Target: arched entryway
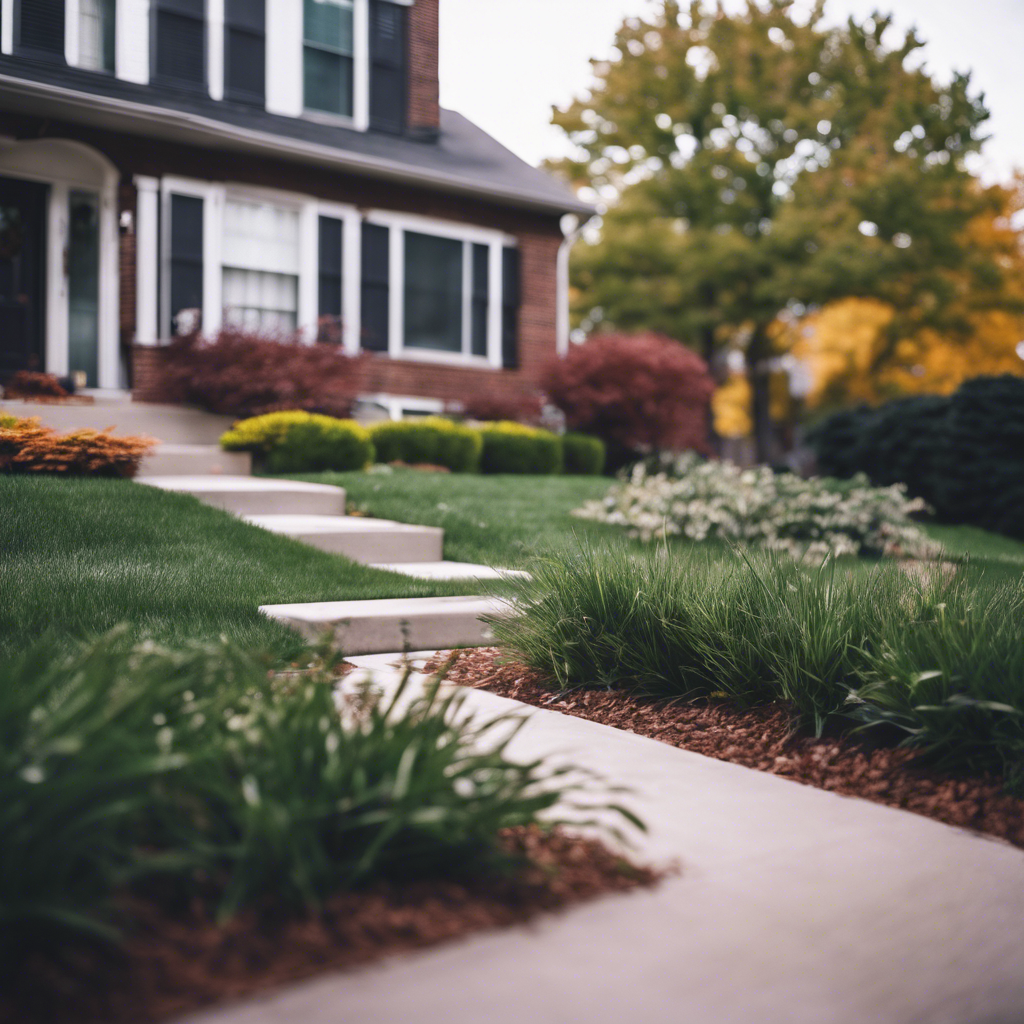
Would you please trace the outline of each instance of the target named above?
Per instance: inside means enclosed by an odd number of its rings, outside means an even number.
[[[0,140],[0,375],[5,377],[20,368],[34,368],[76,379],[80,386],[114,390],[123,385],[118,332],[118,278],[117,169],[104,155],[81,143],[55,138],[16,142]]]

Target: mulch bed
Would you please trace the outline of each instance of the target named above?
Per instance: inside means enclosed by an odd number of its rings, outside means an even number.
[[[433,672],[450,660],[447,677],[450,682],[482,689],[535,706],[602,723],[718,759],[729,761],[841,794],[870,800],[1001,838],[1018,847],[1024,847],[1024,799],[1003,793],[999,777],[955,775],[929,768],[910,749],[870,746],[851,737],[810,738],[793,733],[791,712],[781,704],[744,710],[717,702],[683,703],[637,697],[619,691],[589,690],[557,691],[543,674],[513,662],[503,664],[497,647],[439,653],[426,667]]]
[[[511,853],[528,858],[533,864],[508,877],[488,877],[462,882],[443,880],[374,884],[371,888],[335,897],[317,917],[282,919],[269,913],[245,912],[223,926],[214,923],[200,904],[175,912],[135,899],[125,906],[134,924],[123,948],[67,951],[63,963],[36,959],[0,980],[0,1020],[6,1024],[69,1024],[156,1021],[272,988],[328,971],[369,962],[399,952],[421,948],[485,929],[512,926],[609,892],[622,892],[656,883],[661,874],[651,869],[632,865],[597,841],[535,828],[513,828],[502,832],[502,843]]]

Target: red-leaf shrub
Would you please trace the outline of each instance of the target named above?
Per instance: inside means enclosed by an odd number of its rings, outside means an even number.
[[[212,340],[193,335],[176,338],[165,350],[160,376],[151,394],[156,400],[194,405],[214,413],[244,418],[282,410],[300,410],[346,418],[361,387],[362,360],[348,356],[332,345],[306,345],[294,337],[277,338],[225,327]]]
[[[33,398],[37,397],[66,398],[69,393],[61,384],[57,377],[51,374],[22,370],[13,374],[4,387],[4,397],[9,398]]]
[[[452,411],[457,411],[467,419],[485,422],[509,421],[537,427],[541,423],[544,403],[542,397],[537,395],[482,393],[470,396],[458,404],[457,410],[454,406]]]
[[[572,346],[566,356],[549,364],[544,381],[550,400],[564,412],[567,428],[602,438],[609,448],[609,462],[613,468],[639,455],[657,451],[708,450],[708,410],[714,384],[704,361],[692,351],[662,334],[648,333],[634,335],[616,334],[596,335],[581,345]]]

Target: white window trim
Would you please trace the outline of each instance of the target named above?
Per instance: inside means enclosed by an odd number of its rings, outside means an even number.
[[[502,250],[507,247],[518,247],[516,238],[497,230],[410,214],[374,209],[366,214],[366,222],[388,227],[391,231],[389,254],[389,323],[388,356],[395,360],[489,369],[502,369]],[[405,251],[404,238],[406,230],[463,242],[463,350],[459,354],[404,346],[404,305]],[[488,246],[488,286],[487,357],[471,354],[471,247],[474,243]]]
[[[9,55],[13,53],[13,0],[0,0],[0,52]]]
[[[317,288],[316,298],[318,304],[319,270],[319,217],[335,218],[342,221],[342,336],[343,351],[350,355],[357,355],[360,349],[361,314],[361,216],[358,210],[353,206],[324,201],[317,202],[314,238],[316,269],[315,283]]]
[[[305,103],[305,32],[303,0],[294,0],[299,10],[299,18],[301,25],[298,69],[300,77],[298,88],[301,97],[302,117],[315,122],[351,128],[365,132],[369,126],[370,58],[369,43],[369,0],[353,0],[353,112],[351,116],[332,113],[308,108]]]
[[[209,94],[212,100],[223,100],[225,91],[225,0],[207,0],[206,8],[207,24],[207,77]]]

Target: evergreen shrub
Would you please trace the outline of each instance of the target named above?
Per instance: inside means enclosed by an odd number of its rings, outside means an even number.
[[[298,411],[271,413],[241,421],[221,437],[221,446],[230,451],[251,451],[265,468],[272,472],[284,473],[317,472],[327,470],[343,471],[363,469],[374,461],[375,451],[368,431],[356,422]]]
[[[864,407],[835,414],[809,433],[809,441],[816,453],[821,472],[844,478],[863,472],[876,484],[904,483],[910,494],[926,499],[941,520],[956,524],[971,524],[1021,538],[1024,533],[1024,379],[1009,375],[981,377],[965,382],[951,397],[927,396],[895,400],[875,408]]]
[[[369,429],[375,447],[377,461],[384,463],[400,462],[412,465],[423,464],[442,466],[456,473],[471,473],[479,471],[483,442],[478,430],[439,417],[426,417],[418,420],[388,421],[376,424]]]
[[[483,440],[481,472],[492,474],[529,474],[548,475],[561,473],[563,468],[563,445],[561,437],[548,431],[510,422],[498,422],[484,426],[479,430]]]
[[[569,432],[563,436],[564,472],[568,475],[600,475],[604,469],[606,458],[606,448],[604,442],[598,438],[583,434]]]

